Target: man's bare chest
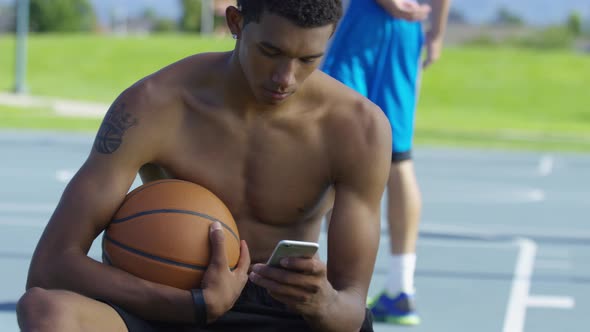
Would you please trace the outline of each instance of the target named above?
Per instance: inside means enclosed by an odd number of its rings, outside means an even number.
[[[243,135],[234,132],[218,131],[185,135],[186,139],[178,141],[175,147],[167,152],[162,161],[163,166],[175,177],[201,184],[215,193],[227,204],[236,219],[255,219],[261,222],[271,224],[293,224],[325,212],[326,195],[332,183],[329,160],[318,141],[302,136],[285,134],[280,132],[260,133],[256,135]]]

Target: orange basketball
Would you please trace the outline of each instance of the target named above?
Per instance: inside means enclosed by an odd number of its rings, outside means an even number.
[[[103,261],[143,279],[183,289],[199,288],[202,277],[209,263],[210,253],[209,226],[214,221],[219,221],[225,233],[226,252],[230,269],[236,267],[239,256],[240,244],[238,230],[231,213],[222,201],[210,191],[194,183],[178,180],[159,180],[142,185],[128,194],[105,232],[102,243]]]

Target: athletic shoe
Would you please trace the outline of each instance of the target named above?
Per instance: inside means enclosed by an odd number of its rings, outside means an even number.
[[[387,295],[386,291],[382,291],[380,294],[368,301],[368,306],[372,313],[376,322],[384,322],[394,324],[411,326],[420,324],[420,319],[415,309],[414,300],[414,296],[403,292],[400,292],[397,296],[393,298]]]

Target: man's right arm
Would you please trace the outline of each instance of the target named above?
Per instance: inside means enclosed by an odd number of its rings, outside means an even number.
[[[68,185],[36,248],[29,271],[27,288],[36,287],[71,290],[92,298],[110,301],[138,314],[152,319],[191,322],[194,316],[190,292],[149,282],[122,271],[89,258],[87,254],[93,241],[106,227],[128,191],[140,167],[154,158],[154,153],[159,150],[156,144],[160,144],[161,130],[153,124],[159,121],[145,117],[146,112],[137,110],[148,106],[141,104],[141,97],[127,91],[113,104],[100,127],[93,149],[87,160]]]

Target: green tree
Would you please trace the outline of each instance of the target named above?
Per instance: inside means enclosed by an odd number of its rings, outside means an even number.
[[[575,12],[570,13],[567,20],[567,28],[574,36],[578,36],[581,34],[582,30],[582,20],[581,16],[579,12],[573,11]]]
[[[504,7],[500,7],[496,13],[494,21],[495,24],[501,25],[505,25],[520,26],[524,24],[524,22],[522,18],[516,14]]]
[[[181,0],[182,11],[182,15],[180,25],[181,30],[185,31],[194,32],[199,32],[201,27],[201,0]]]
[[[169,19],[159,18],[154,22],[153,31],[156,32],[169,32],[176,31],[177,29],[177,22],[173,20]]]
[[[96,21],[94,10],[89,0],[31,0],[30,5],[30,23],[32,31],[43,32],[66,32],[89,31],[94,28]]]
[[[159,17],[157,12],[152,8],[146,8],[141,15],[141,18],[149,22],[151,27],[151,31],[156,32],[171,32],[177,30],[177,22],[171,19]]]
[[[149,8],[144,9],[140,17],[151,22],[153,22],[157,20],[158,19],[158,15],[155,9],[151,7],[147,7]]]

